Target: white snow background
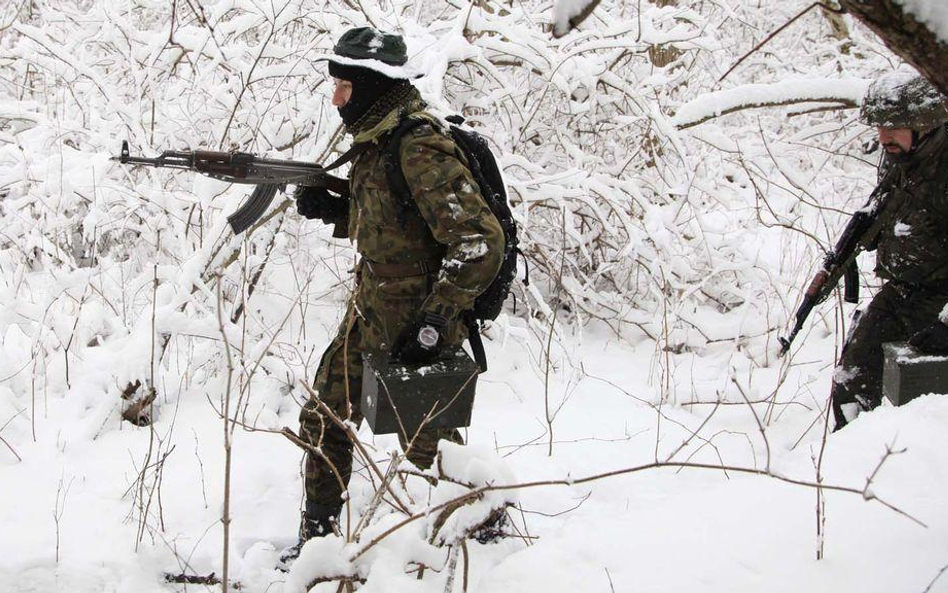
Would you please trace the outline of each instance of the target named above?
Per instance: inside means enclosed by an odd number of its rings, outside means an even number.
[[[877,155],[862,150],[871,135],[852,110],[867,82],[900,64],[873,36],[846,18],[850,38],[837,39],[825,16],[814,10],[719,81],[743,54],[809,3],[678,1],[675,6],[605,0],[578,30],[554,41],[550,2],[329,2],[13,0],[0,7],[0,591],[73,593],[197,591],[220,588],[165,583],[163,572],[223,573],[224,395],[234,420],[229,571],[244,592],[296,592],[318,576],[357,576],[359,591],[574,592],[787,591],[948,592],[948,399],[934,395],[862,416],[843,432],[823,438],[830,377],[853,307],[836,301],[820,306],[785,359],[774,353],[823,250],[872,189]],[[312,542],[288,575],[274,570],[280,548],[295,542],[301,499],[300,450],[278,431],[296,426],[305,391],[348,299],[354,250],[278,196],[278,213],[250,236],[228,240],[224,221],[249,191],[186,173],[123,167],[108,160],[126,139],[136,155],[185,148],[246,150],[273,157],[324,161],[342,149],[322,56],[345,28],[366,23],[405,33],[422,92],[440,114],[459,110],[491,141],[504,169],[530,267],[530,286],[518,285],[505,313],[486,332],[490,370],[481,377],[467,447],[443,446],[442,471],[466,486],[409,475],[394,489],[418,518],[393,531],[406,516],[384,502],[355,542],[333,537]],[[515,536],[487,545],[470,540],[451,571],[455,537],[507,501]],[[135,379],[156,388],[155,423],[141,429],[121,420],[120,391]],[[343,529],[352,532],[372,501],[378,479],[357,459]],[[475,487],[534,484],[491,492],[461,509],[432,537],[436,506]],[[364,424],[358,433],[383,473],[397,448],[394,437],[374,437]],[[876,285],[870,257],[863,261],[863,300]],[[244,315],[230,320],[262,268]],[[672,52],[668,66],[653,65],[655,46]],[[925,18],[944,18],[932,0]]]

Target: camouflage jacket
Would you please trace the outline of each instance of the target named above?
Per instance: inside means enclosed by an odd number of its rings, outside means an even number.
[[[901,168],[890,198],[899,200],[897,210],[885,221],[878,240],[876,267],[876,274],[883,279],[922,284],[948,281],[948,135],[942,127],[923,145],[909,162],[902,164],[889,162],[888,166]]]
[[[431,312],[456,320],[462,312],[471,308],[474,300],[493,280],[502,261],[504,244],[503,232],[472,177],[465,157],[452,140],[442,132],[438,121],[423,111],[424,105],[417,91],[407,84],[393,90],[348,130],[356,143],[368,142],[370,146],[355,159],[350,170],[350,205],[347,223],[349,236],[363,260],[375,263],[394,264],[442,262],[437,275],[427,280],[383,283],[373,277],[369,266],[361,265],[356,304],[361,314],[392,309],[394,317],[395,302],[404,303],[406,299],[420,301],[416,313]],[[400,147],[401,166],[416,207],[406,208],[392,195],[383,165],[383,157],[391,133],[404,117],[420,117],[431,121],[412,129],[402,140]],[[392,330],[387,328],[385,335],[374,341],[390,342]],[[450,333],[459,341],[460,333],[455,326]],[[390,299],[390,303],[377,303],[381,300]]]

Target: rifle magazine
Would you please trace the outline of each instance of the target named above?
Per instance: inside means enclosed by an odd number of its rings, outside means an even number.
[[[242,204],[240,208],[228,217],[227,220],[231,227],[235,235],[242,233],[254,225],[263,215],[269,207],[279,188],[277,184],[257,185],[249,198]]]

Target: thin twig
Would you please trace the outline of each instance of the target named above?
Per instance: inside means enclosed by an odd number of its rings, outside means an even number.
[[[948,564],[944,565],[936,575],[923,592],[924,593],[931,593],[932,588],[939,579],[948,569]]]
[[[825,10],[838,14],[845,14],[843,10],[829,6],[821,2],[815,2],[801,11],[784,24],[772,32],[753,48],[745,54],[719,78],[718,82],[721,82],[746,59],[757,51],[776,36],[815,7],[821,7]]]
[[[567,486],[571,487],[604,479],[632,474],[662,468],[680,468],[701,469],[719,471],[723,470],[772,478],[785,483],[810,488],[816,488],[859,495],[867,501],[874,500],[923,527],[928,527],[925,523],[904,511],[874,495],[868,490],[871,480],[867,481],[867,488],[861,489],[838,485],[819,484],[805,480],[791,478],[760,469],[735,466],[671,461],[673,462],[655,462],[591,475],[575,479],[546,480],[506,485],[488,485],[482,486],[454,499],[445,502],[408,517],[377,536],[355,554],[351,560],[358,559],[391,534],[405,526],[432,513],[464,501],[480,499],[484,493],[554,486]],[[888,451],[883,461],[892,453]]]
[[[730,375],[730,379],[737,388],[741,395],[744,399],[756,422],[766,448],[766,459],[765,472],[770,474],[771,466],[771,454],[769,442],[762,422],[750,402],[744,390],[737,379],[732,375]]]

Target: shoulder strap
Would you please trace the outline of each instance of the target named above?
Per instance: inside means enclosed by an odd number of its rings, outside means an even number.
[[[478,323],[468,311],[463,315],[463,320],[468,330],[468,338],[474,358],[481,372],[485,372],[488,370],[486,354],[480,332],[480,328]]]
[[[392,133],[387,145],[383,158],[383,165],[392,194],[396,200],[406,207],[412,203],[411,197],[411,191],[406,180],[400,164],[400,149],[401,141],[405,134],[422,125],[430,123],[428,120],[420,118],[405,118]]]
[[[404,216],[405,209],[409,208],[413,203],[411,191],[400,165],[400,149],[401,141],[405,134],[421,125],[431,123],[427,120],[420,118],[407,118],[393,131],[385,151],[383,159],[383,165],[393,197],[402,205],[399,216]],[[468,339],[476,362],[482,373],[487,370],[487,360],[478,323],[468,310],[463,316],[463,321],[468,331]]]

